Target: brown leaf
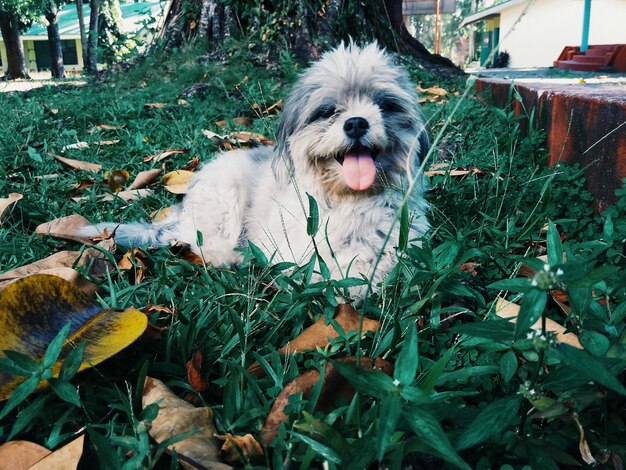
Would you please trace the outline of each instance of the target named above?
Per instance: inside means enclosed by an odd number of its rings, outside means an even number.
[[[219,462],[219,445],[215,437],[216,431],[213,421],[213,411],[207,407],[197,408],[176,396],[163,382],[148,376],[144,383],[144,390],[142,402],[143,409],[152,404],[158,404],[159,412],[149,431],[150,435],[158,444],[175,436],[191,431],[197,431],[196,433],[167,447],[170,452],[175,448],[178,455],[183,457],[179,463],[185,468],[199,468],[189,463],[189,461],[198,462],[203,467],[217,470],[232,469],[230,465]]]
[[[72,184],[72,188],[68,193],[69,195],[74,197],[82,192],[82,190],[87,189],[91,187],[93,187],[94,183],[95,183],[93,178],[89,178],[87,179],[83,179],[73,185]]]
[[[93,143],[91,144],[103,146],[108,145],[115,145],[119,143],[121,141],[118,139],[114,139],[116,140],[107,140],[91,142]]]
[[[80,228],[91,224],[84,217],[75,214],[70,216],[60,218],[42,224],[37,227],[35,233],[42,236],[48,235],[57,238],[67,239],[89,244],[90,244],[90,239],[79,234]]]
[[[325,325],[325,319],[322,317],[312,325],[306,329],[296,338],[290,341],[277,351],[281,354],[290,354],[314,349],[317,347],[324,347],[329,344],[330,340],[339,336],[332,324]],[[349,304],[341,304],[336,307],[334,319],[341,327],[346,332],[359,330],[361,318],[360,314]],[[378,330],[379,326],[379,322],[373,319],[363,318],[362,332],[374,332]]]
[[[306,399],[320,378],[320,372],[314,369],[305,372],[286,385],[277,397],[260,433],[259,442],[264,446],[269,445],[277,435],[280,424],[288,419],[288,415],[283,411],[289,402],[289,397],[297,393],[302,393]],[[354,396],[355,391],[351,384],[340,374],[329,361],[325,367],[324,378],[317,404],[317,408],[323,410],[333,409],[335,401],[340,398],[348,401]],[[359,367],[367,369],[379,370],[389,375],[393,375],[393,364],[380,358],[360,357]],[[339,358],[338,362],[356,364],[356,357]]]
[[[18,193],[10,193],[7,198],[0,198],[0,223],[1,223],[3,215],[8,208],[15,203],[23,198],[23,195]]]
[[[239,117],[236,117],[232,118],[233,123],[240,126],[249,127],[253,124],[253,120],[249,117],[243,116]]]
[[[129,189],[141,189],[147,186],[156,180],[161,171],[160,169],[151,169],[138,173],[135,179],[131,185]]]
[[[88,130],[89,135],[99,130],[104,130],[106,131],[123,129],[122,128],[126,126],[120,126],[104,124],[100,124],[92,127]]]
[[[85,278],[77,271],[70,267],[62,266],[52,268],[44,269],[37,272],[37,274],[45,274],[59,277],[68,281],[75,285],[86,293],[91,296],[98,291],[98,287]],[[12,279],[0,282],[0,291],[11,284],[26,276],[18,278],[12,278]]]
[[[46,270],[61,267],[72,267],[74,263],[78,258],[81,253],[78,251],[60,251],[44,259],[40,260],[34,262],[1,274],[0,275],[0,281],[9,281],[14,280]]]
[[[583,349],[576,334],[572,333],[566,333],[566,329],[561,325],[549,318],[546,318],[546,330],[555,333],[557,341],[579,349]],[[515,323],[520,310],[520,306],[514,303],[508,301],[498,296],[495,306],[495,313],[498,317],[509,320],[513,323]],[[540,318],[530,327],[537,331],[542,331],[542,319]]]
[[[450,93],[448,91],[442,88],[437,86],[433,86],[425,89],[419,86],[416,88],[419,92],[437,96],[446,96]]]
[[[163,178],[163,181],[165,185],[165,189],[170,192],[176,194],[185,194],[188,190],[189,184],[191,180],[195,175],[193,172],[185,170],[178,170],[167,173]]]
[[[92,172],[97,173],[102,170],[102,165],[97,164],[68,158],[53,154],[48,154],[50,155],[65,166],[77,170],[83,170]]]
[[[0,446],[0,470],[24,470],[29,469],[33,465],[51,453],[51,451],[40,445],[29,441],[9,441]]]
[[[113,170],[110,172],[105,172],[104,179],[107,185],[112,192],[117,192],[124,188],[128,183],[130,176],[129,172],[125,170]]]
[[[264,114],[269,114],[273,112],[277,112],[281,110],[282,109],[283,99],[280,99],[280,100],[269,107],[263,111],[261,112]]]
[[[188,382],[196,392],[203,392],[209,389],[209,383],[203,378],[201,373],[202,361],[202,355],[200,351],[193,352],[192,358],[186,363],[187,377]]]
[[[70,149],[82,150],[88,148],[89,148],[89,144],[87,142],[81,141],[82,142],[78,142],[64,146],[62,149],[63,152]]]
[[[152,222],[158,222],[164,220],[167,216],[174,206],[169,206],[164,208],[154,211],[150,214],[150,218]]]
[[[259,142],[263,140],[267,140],[267,137],[261,134],[252,132],[244,131],[236,132],[231,133],[232,138],[236,139],[237,143]]]
[[[144,105],[144,109],[161,109],[166,107],[166,105],[165,103],[155,102],[153,103],[145,103]]]
[[[83,452],[84,442],[84,434],[69,443],[48,455],[39,461],[28,470],[48,470],[52,469],[57,470],[75,470],[78,466],[78,464]]]
[[[220,450],[219,457],[224,461],[228,463],[235,464],[246,463],[251,459],[263,455],[263,450],[261,446],[251,434],[247,434],[243,436],[238,436],[228,433],[224,435],[215,435],[216,438],[224,442]]]
[[[159,162],[174,154],[178,154],[187,152],[187,149],[170,149],[162,152],[144,157],[144,162],[151,162],[149,161]]]
[[[576,413],[574,413],[573,418],[578,428],[579,432],[579,449],[582,459],[589,465],[596,465],[597,463],[596,459],[592,455],[589,445],[585,437],[584,429],[580,422]]]
[[[423,174],[430,177],[439,175],[443,176],[448,175],[453,177],[457,177],[464,176],[471,174],[485,174],[485,172],[475,167],[468,169],[451,169],[448,163],[441,163],[440,164],[434,165],[427,171]]]
[[[135,284],[139,284],[145,277],[147,255],[137,248],[134,249],[126,252],[118,264],[118,268],[121,270],[134,270],[135,274]]]
[[[470,273],[473,277],[477,276],[478,272],[476,268],[478,268],[482,265],[480,263],[472,262],[468,262],[460,265],[459,268],[462,271]]]

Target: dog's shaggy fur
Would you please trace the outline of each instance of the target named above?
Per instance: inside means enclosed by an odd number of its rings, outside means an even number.
[[[190,244],[195,252],[214,265],[237,263],[242,258],[238,249],[251,241],[275,259],[306,263],[314,253],[314,245],[307,231],[308,194],[314,197],[318,205],[320,228],[316,237],[317,250],[330,269],[332,278],[371,276],[371,271],[381,250],[382,256],[373,277],[374,288],[394,266],[396,259],[395,245],[399,238],[399,223],[392,226],[408,184],[408,175],[414,174],[419,158],[428,150],[428,140],[412,84],[404,70],[393,64],[391,57],[374,44],[361,47],[352,44],[341,46],[325,55],[300,77],[286,100],[279,125],[277,147],[234,151],[222,154],[202,168],[194,178],[184,199],[162,222],[151,224],[97,224],[85,230],[84,234],[95,236],[105,229],[114,232],[118,244],[161,246],[176,240]],[[417,183],[411,196],[410,238],[420,237],[428,230],[422,184]],[[364,293],[364,289],[356,289],[350,293],[359,299]],[[203,246],[197,246],[197,231],[202,232]],[[383,249],[384,241],[390,230],[390,241]]]

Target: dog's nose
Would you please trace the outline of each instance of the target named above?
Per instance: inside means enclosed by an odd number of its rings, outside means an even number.
[[[366,133],[369,128],[369,124],[367,120],[361,117],[354,117],[345,121],[343,128],[346,135],[351,138],[357,139],[361,137]]]

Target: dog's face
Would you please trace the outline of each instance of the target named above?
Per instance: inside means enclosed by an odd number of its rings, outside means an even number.
[[[386,185],[398,185],[407,171],[412,171],[420,156],[428,147],[428,138],[424,129],[424,119],[418,107],[413,85],[405,71],[392,63],[390,57],[372,43],[362,49],[355,45],[342,46],[326,54],[299,79],[285,103],[279,127],[279,139],[280,158],[288,158],[297,179],[311,176],[329,197],[369,195],[381,192]]]

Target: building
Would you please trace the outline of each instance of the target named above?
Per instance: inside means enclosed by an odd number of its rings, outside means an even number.
[[[65,4],[58,14],[59,33],[61,38],[65,71],[82,71],[84,63],[77,11],[75,3]],[[153,1],[120,3],[122,18],[122,30],[128,34],[145,35],[145,25],[161,18],[165,8],[165,1],[151,0]],[[34,25],[22,34],[21,38],[23,43],[26,62],[30,71],[41,71],[50,69],[51,61],[49,49],[47,30],[47,22],[43,17],[40,23]],[[7,58],[4,42],[0,35],[0,70],[7,71]],[[84,2],[84,23],[88,33],[88,28],[90,11],[88,2]]]
[[[494,48],[508,52],[510,57],[509,68],[550,67],[566,46],[576,46],[581,44],[583,33],[583,22],[585,6],[585,0],[489,0],[485,6],[465,18],[461,26],[470,26],[483,22],[483,33],[480,41],[481,65],[486,65],[488,57]],[[626,43],[626,0],[591,0],[591,9],[589,18],[588,43],[592,45]]]

